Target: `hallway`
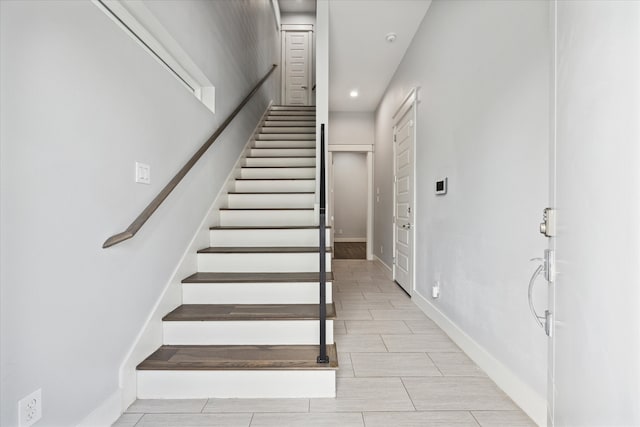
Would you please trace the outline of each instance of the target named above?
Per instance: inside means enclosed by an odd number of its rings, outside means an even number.
[[[389,278],[388,272],[376,262],[353,260],[334,260],[334,297],[338,314],[335,329],[339,360],[337,399],[208,399],[171,401],[137,400],[115,425],[119,427],[162,426],[329,426],[474,426],[490,427],[505,426],[534,426],[531,421],[431,320],[427,318]]]

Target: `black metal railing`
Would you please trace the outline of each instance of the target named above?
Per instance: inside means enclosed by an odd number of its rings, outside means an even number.
[[[320,132],[320,181],[319,189],[320,193],[319,218],[319,284],[320,291],[319,314],[320,325],[319,323],[320,334],[319,355],[317,359],[317,363],[329,363],[329,358],[327,354],[326,337],[326,196],[325,173],[325,125],[321,123]]]

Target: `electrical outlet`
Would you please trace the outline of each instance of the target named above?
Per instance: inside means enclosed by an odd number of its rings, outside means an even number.
[[[384,248],[382,244],[380,248],[380,253],[383,254],[384,252]]]
[[[18,402],[19,420],[19,427],[27,427],[32,425],[42,418],[42,390],[38,389]]]

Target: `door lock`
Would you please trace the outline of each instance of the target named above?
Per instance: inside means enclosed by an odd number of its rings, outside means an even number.
[[[556,210],[551,208],[545,208],[543,212],[543,221],[540,225],[539,229],[540,233],[548,237],[552,237],[556,236]]]

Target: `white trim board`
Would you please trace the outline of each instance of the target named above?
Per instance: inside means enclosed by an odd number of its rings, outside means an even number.
[[[210,232],[209,228],[219,224],[219,208],[226,204],[226,194],[230,190],[234,180],[240,173],[241,162],[250,147],[261,127],[273,102],[271,101],[260,119],[232,169],[227,177],[226,183],[222,186],[182,256],[164,290],[156,302],[152,310],[121,364],[119,372],[119,385],[122,397],[121,412],[127,409],[137,398],[136,369],[137,365],[163,344],[163,332],[162,317],[182,303],[182,293],[181,280],[197,270],[197,252],[200,248],[209,246]]]
[[[426,298],[415,289],[411,298],[419,308],[445,332],[498,386],[539,426],[547,426],[547,406],[546,397],[541,396],[525,383],[514,373],[509,368],[505,366],[451,320]]]
[[[77,425],[77,427],[109,427],[119,418],[122,412],[121,408],[122,394],[120,388],[113,393]]]
[[[343,151],[350,152],[373,152],[374,150],[372,144],[328,144],[328,152],[339,152]]]

